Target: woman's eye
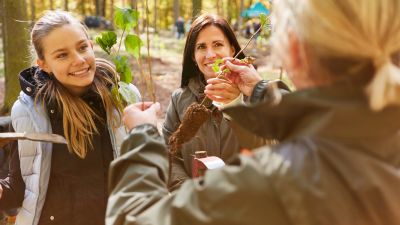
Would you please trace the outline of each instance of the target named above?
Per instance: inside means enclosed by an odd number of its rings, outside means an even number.
[[[219,47],[223,46],[223,43],[215,43],[216,48],[217,47]]]
[[[204,45],[200,45],[196,48],[200,50],[201,49],[205,49],[205,46]]]

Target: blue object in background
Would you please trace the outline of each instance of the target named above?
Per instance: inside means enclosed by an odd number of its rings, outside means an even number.
[[[247,9],[241,12],[241,17],[248,18],[259,17],[260,14],[264,14],[268,16],[270,13],[270,11],[265,7],[263,3],[259,2],[256,2]]]

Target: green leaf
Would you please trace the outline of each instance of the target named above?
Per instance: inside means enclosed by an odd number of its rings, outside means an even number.
[[[133,28],[137,26],[139,18],[139,14],[138,11],[130,9],[131,8],[120,8],[116,7],[115,10],[114,19],[115,25],[119,28],[123,30],[128,29],[128,30]]]
[[[220,71],[220,65],[223,61],[222,59],[218,59],[213,63],[212,68],[214,72],[219,73]]]
[[[114,102],[115,102],[116,105],[120,110],[122,112],[124,108],[124,105],[121,98],[119,93],[118,88],[117,86],[114,86],[111,90],[112,97]]]
[[[140,54],[140,50],[143,43],[140,38],[136,35],[127,35],[125,38],[125,47],[127,52],[131,54],[137,59],[139,58]]]
[[[111,48],[117,43],[117,35],[112,31],[106,31],[108,32],[103,32],[98,36],[95,39],[96,42],[109,56],[111,52]]]
[[[132,79],[132,76],[128,61],[128,57],[126,56],[116,56],[113,60],[116,67],[116,69],[120,76],[120,80],[126,83],[131,83]]]
[[[124,82],[118,82],[119,87],[118,91],[124,101],[128,104],[132,104],[137,102],[138,98],[137,94],[133,91],[133,89],[128,86],[130,85]]]
[[[267,23],[268,20],[266,14],[261,13],[259,16],[260,18],[261,26],[262,26]]]

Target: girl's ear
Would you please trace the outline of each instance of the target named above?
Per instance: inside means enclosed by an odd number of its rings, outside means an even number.
[[[38,59],[37,60],[37,64],[39,67],[39,68],[48,73],[49,73],[51,72],[49,68],[45,62],[44,60]]]

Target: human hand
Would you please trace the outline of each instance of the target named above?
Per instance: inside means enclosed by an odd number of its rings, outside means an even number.
[[[219,103],[226,104],[236,99],[240,94],[241,93],[237,85],[229,81],[229,80],[217,78],[212,78],[207,80],[208,85],[205,87],[205,91],[204,92],[207,96],[209,98],[214,101]]]
[[[224,75],[233,83],[237,85],[240,90],[244,95],[249,96],[251,95],[254,88],[257,83],[262,80],[261,76],[257,72],[252,64],[248,64],[244,63],[237,59],[229,58],[224,58],[223,63],[224,61],[224,64],[221,68],[222,71],[227,68],[230,71]]]
[[[124,109],[123,116],[123,122],[127,128],[129,130],[130,130],[139,125],[146,124],[151,124],[156,126],[157,124],[157,114],[160,110],[160,105],[157,101],[156,103],[150,102],[141,102],[139,103],[131,104]]]

